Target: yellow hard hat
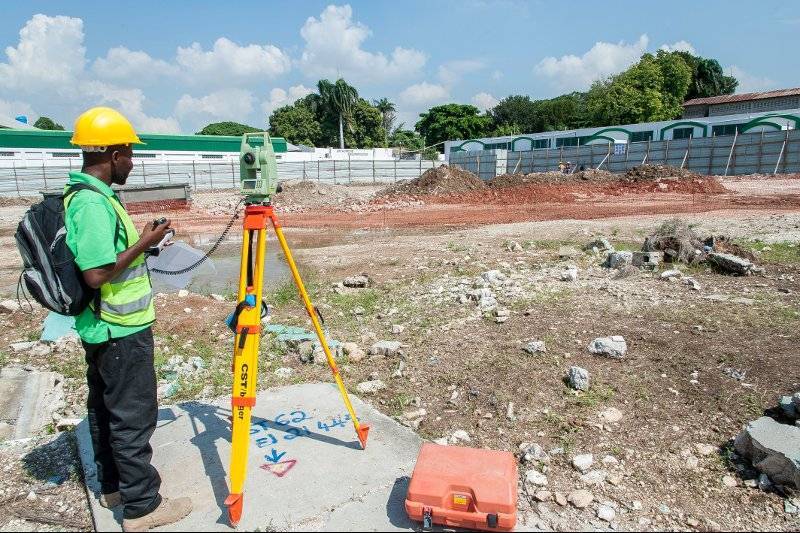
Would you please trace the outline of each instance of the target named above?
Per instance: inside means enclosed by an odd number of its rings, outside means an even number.
[[[120,113],[112,108],[104,107],[94,107],[83,113],[76,119],[71,144],[83,147],[102,147],[126,144],[143,144],[139,138],[130,122]]]

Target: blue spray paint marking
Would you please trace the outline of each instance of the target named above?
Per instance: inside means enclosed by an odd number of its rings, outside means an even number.
[[[286,455],[287,452],[283,452],[279,453],[273,447],[271,455],[265,455],[264,457],[266,461],[274,463],[278,463],[282,457]]]
[[[267,448],[272,451],[264,456],[265,463],[261,468],[274,474],[281,478],[298,461],[294,459],[282,460],[288,452],[280,450],[280,442],[289,443],[297,438],[310,437],[311,432],[306,424],[301,427],[292,426],[313,419],[306,412],[298,410],[287,413],[280,413],[273,418],[273,422],[266,420],[260,420],[251,424],[250,435],[256,435],[264,431],[265,435],[259,435],[253,439],[258,448]],[[328,420],[317,422],[317,428],[321,431],[329,432],[333,429],[346,427],[351,418],[349,414],[335,416]],[[283,439],[271,430],[276,426],[279,431],[283,432]],[[277,467],[281,472],[273,470]]]

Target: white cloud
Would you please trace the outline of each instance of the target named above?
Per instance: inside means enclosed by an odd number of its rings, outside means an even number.
[[[176,119],[150,116],[145,110],[145,97],[141,90],[121,87],[94,79],[86,67],[83,25],[82,19],[62,16],[52,17],[38,13],[32,17],[20,31],[18,45],[5,48],[7,61],[0,64],[0,98],[14,100],[14,107],[29,106],[70,128],[76,116],[89,107],[101,104],[113,104],[127,115],[137,129],[144,131],[175,132],[181,130]],[[21,94],[25,101],[19,101]]]
[[[162,118],[149,115],[144,111],[146,98],[143,92],[137,88],[122,88],[99,81],[90,81],[82,84],[81,89],[84,94],[91,99],[91,105],[105,104],[116,108],[129,119],[137,130],[150,133],[177,133],[181,131],[180,125],[176,119],[171,117]]]
[[[559,90],[582,90],[587,88],[593,81],[601,79],[625,69],[637,61],[648,47],[649,39],[647,35],[642,35],[635,43],[627,44],[623,42],[616,43],[598,42],[588,51],[579,57],[574,55],[565,55],[560,58],[552,57],[546,57],[536,65],[535,72],[550,79],[551,83]]]
[[[0,117],[13,119],[17,116],[22,115],[27,116],[29,125],[32,125],[39,116],[29,104],[15,100],[8,100],[0,99]]]
[[[747,72],[734,64],[724,69],[725,74],[735,77],[739,82],[736,91],[738,93],[745,93],[772,90],[778,88],[778,83],[770,78],[753,75]]]
[[[438,68],[438,76],[441,82],[446,86],[450,86],[460,81],[466,75],[485,68],[485,64],[481,61],[475,60],[456,60],[445,63]]]
[[[196,97],[186,94],[182,95],[175,106],[175,114],[182,119],[188,118],[198,122],[202,120],[228,120],[246,122],[248,117],[254,108],[255,98],[250,91],[237,88],[229,88],[216,91],[201,97]]]
[[[305,44],[299,63],[304,73],[309,76],[332,78],[343,77],[351,82],[372,83],[416,76],[427,61],[426,55],[418,50],[396,47],[389,57],[381,53],[375,53],[364,50],[361,46],[371,33],[368,27],[352,20],[352,8],[348,5],[341,6],[329,5],[322,12],[318,18],[312,16],[307,19],[300,32]]]
[[[449,92],[447,88],[438,84],[431,84],[426,82],[422,82],[408,87],[401,92],[399,96],[401,102],[409,106],[417,106],[428,105],[436,103],[440,103],[450,98]]]
[[[281,88],[273,88],[270,92],[269,100],[262,102],[261,107],[267,117],[276,109],[280,107],[293,104],[297,100],[305,96],[315,92],[301,84],[295,86],[291,86],[288,91]]]
[[[686,52],[695,55],[697,54],[696,50],[692,44],[684,40],[681,40],[671,44],[663,44],[659,49],[669,52],[673,52],[677,51]]]
[[[0,85],[26,91],[72,83],[83,70],[85,63],[85,48],[83,44],[83,23],[81,19],[63,16],[50,17],[38,13],[32,17],[19,32],[19,44],[15,47],[10,46],[5,49],[8,63],[0,63]]]
[[[499,99],[488,93],[484,92],[480,92],[472,97],[472,104],[479,108],[482,111],[486,111],[491,109],[499,103]]]
[[[125,47],[116,47],[109,49],[105,57],[97,58],[92,65],[92,71],[101,79],[120,81],[129,81],[134,79],[140,83],[144,81],[153,81],[163,76],[171,76],[177,74],[177,68],[166,61],[153,58],[145,52],[129,50]]]
[[[502,71],[498,70],[494,70],[491,76],[493,80],[498,81],[503,78],[504,75]]]
[[[205,51],[199,43],[194,43],[188,47],[178,47],[176,61],[190,81],[198,83],[214,83],[229,84],[233,82],[245,80],[259,80],[265,78],[273,78],[289,71],[291,67],[291,60],[287,54],[274,45],[261,45],[253,44],[241,46],[223,37],[216,40],[212,49]]]

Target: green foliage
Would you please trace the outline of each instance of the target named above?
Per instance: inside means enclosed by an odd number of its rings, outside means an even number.
[[[492,129],[492,120],[490,116],[481,114],[479,109],[473,105],[455,104],[446,104],[430,108],[426,113],[420,114],[420,119],[415,126],[416,131],[420,133],[425,140],[427,145],[434,145],[452,139],[467,139],[486,136]]]
[[[382,128],[383,126],[385,136],[384,141],[384,147],[388,147],[388,132],[392,131],[396,117],[396,105],[387,98],[381,98],[381,99],[373,101],[373,106],[382,114]]]
[[[355,122],[354,111],[359,101],[359,96],[357,90],[340,78],[334,83],[324,79],[319,81],[317,86],[319,95],[316,106],[326,114],[336,116],[338,127],[338,133],[337,137],[341,148],[345,148],[344,125],[347,124],[349,131],[353,132]]]
[[[286,139],[289,143],[314,146],[316,141],[321,137],[322,133],[321,127],[314,114],[307,106],[293,105],[279,107],[270,115],[269,120],[270,127],[269,130],[270,135],[282,137]]]
[[[227,121],[225,122],[219,122],[206,125],[201,131],[197,132],[198,135],[215,135],[240,136],[247,133],[263,131],[262,129],[247,125],[234,122]]]
[[[623,124],[674,119],[680,116],[683,102],[688,91],[692,73],[691,69],[680,56],[675,53],[659,51],[657,55],[644,54],[639,62],[626,71],[607,80],[594,83],[587,96],[587,110],[591,123],[596,125]]]
[[[64,127],[60,124],[55,122],[50,118],[45,116],[41,116],[35,121],[34,126],[39,129],[46,130],[59,130],[63,131]]]
[[[493,136],[499,136],[577,128],[675,119],[681,115],[683,101],[693,98],[733,93],[738,83],[736,78],[725,76],[717,60],[698,57],[686,52],[672,52],[660,51],[655,54],[644,54],[638,62],[625,71],[607,79],[595,82],[588,92],[576,92],[545,100],[532,100],[526,95],[511,95],[500,101],[491,111]]]
[[[409,130],[395,130],[389,138],[389,146],[401,148],[405,151],[412,151],[421,150],[424,146],[424,142],[421,136],[416,132]]]

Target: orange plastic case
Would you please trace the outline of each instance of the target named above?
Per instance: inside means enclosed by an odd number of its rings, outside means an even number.
[[[452,527],[494,531],[512,531],[516,522],[517,494],[517,465],[514,456],[509,452],[496,451],[449,446],[441,446],[426,442],[422,447],[411,479],[405,503],[406,511],[412,520],[422,521],[425,528],[433,524]]]

